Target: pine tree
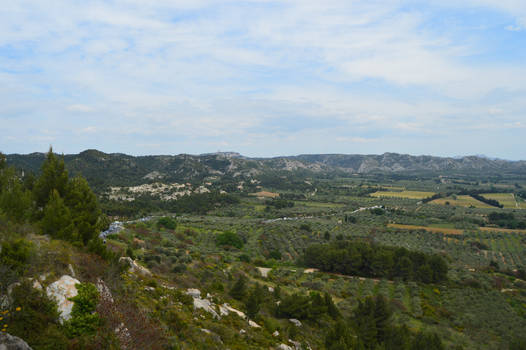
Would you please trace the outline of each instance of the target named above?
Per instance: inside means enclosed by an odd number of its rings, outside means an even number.
[[[75,240],[74,229],[74,225],[72,220],[70,211],[66,206],[58,191],[54,189],[43,212],[43,217],[41,221],[41,226],[43,234],[47,234],[54,238],[73,241]]]
[[[388,332],[389,322],[391,316],[391,312],[383,295],[379,294],[376,298],[375,302],[375,306],[374,315],[376,324],[377,334],[377,338],[380,343],[384,341],[387,333]]]
[[[98,234],[101,228],[101,223],[100,219],[101,215],[101,211],[95,195],[90,188],[86,180],[82,177],[78,176],[71,180],[70,184],[68,186],[66,204],[70,210],[74,225],[84,245],[87,245],[90,240],[98,236]]]
[[[258,313],[259,313],[261,301],[258,295],[258,294],[257,290],[253,290],[250,294],[245,305],[248,318],[252,319],[255,318]]]
[[[230,295],[235,298],[235,299],[240,300],[244,298],[246,294],[246,281],[245,276],[241,275],[234,285],[230,291]]]
[[[331,318],[336,319],[340,316],[340,313],[338,309],[334,303],[329,293],[325,293],[324,297],[325,301],[325,304],[327,308],[327,312]]]
[[[11,176],[6,177],[0,193],[0,209],[11,219],[17,222],[22,222],[30,217],[32,206],[31,192],[25,190],[21,182],[13,171]]]
[[[65,198],[67,193],[68,181],[68,173],[65,167],[63,158],[59,159],[55,156],[51,147],[50,147],[45,160],[42,166],[42,171],[40,176],[34,186],[34,195],[37,208],[44,208],[50,199],[54,189],[57,191],[61,198]]]

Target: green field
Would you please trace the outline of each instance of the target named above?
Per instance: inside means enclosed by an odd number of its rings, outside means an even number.
[[[456,196],[456,199],[453,197],[440,198],[429,202],[433,204],[447,205],[448,204],[454,206],[470,207],[481,208],[493,208],[493,207],[485,203],[479,201],[475,199],[470,196],[463,195]]]
[[[498,202],[504,206],[504,208],[521,209],[526,208],[524,205],[516,201],[513,193],[487,193],[481,195],[485,197],[485,198],[497,200]]]

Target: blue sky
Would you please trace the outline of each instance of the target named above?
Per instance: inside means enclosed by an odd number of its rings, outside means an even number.
[[[446,156],[481,154],[508,159],[526,159],[526,0],[441,0],[413,1],[291,0],[287,1],[131,0],[97,1],[22,0],[5,2],[0,9],[0,152],[23,153],[46,151],[51,144],[57,152],[74,153],[90,148],[133,154],[167,154],[236,151],[249,156],[268,156],[310,153],[375,153],[392,152]]]

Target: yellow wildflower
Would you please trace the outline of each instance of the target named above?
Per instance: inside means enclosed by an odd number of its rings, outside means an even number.
[[[14,310],[18,311],[21,311],[21,307],[18,307]]]

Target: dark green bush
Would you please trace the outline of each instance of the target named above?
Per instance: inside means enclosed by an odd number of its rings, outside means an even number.
[[[243,241],[239,235],[238,234],[231,231],[227,231],[225,232],[217,235],[216,237],[216,241],[217,245],[224,246],[231,246],[236,248],[241,249],[243,245]]]
[[[30,258],[33,247],[33,243],[23,238],[10,241],[6,241],[2,243],[0,255],[0,264],[8,266],[19,274],[22,274],[26,268]]]

